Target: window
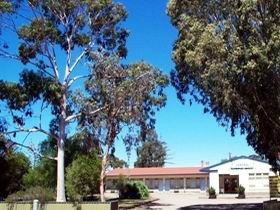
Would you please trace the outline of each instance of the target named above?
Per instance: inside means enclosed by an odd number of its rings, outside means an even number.
[[[146,178],[145,183],[149,189],[158,189],[159,187],[159,179],[147,179]]]
[[[184,187],[184,179],[182,178],[177,178],[175,179],[171,179],[170,181],[170,185],[171,189],[183,189]]]
[[[196,187],[196,179],[192,178],[188,178],[186,181],[186,188],[193,189],[197,188]]]

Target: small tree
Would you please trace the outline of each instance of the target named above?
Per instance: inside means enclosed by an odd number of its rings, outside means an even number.
[[[98,150],[99,154],[102,158],[100,178],[100,186],[101,200],[104,201],[104,185],[105,171],[108,166],[108,162],[110,154],[115,152],[114,143],[122,130],[125,137],[123,138],[128,150],[135,143],[137,128],[144,124],[154,125],[155,121],[154,119],[155,111],[165,105],[166,97],[163,92],[163,88],[168,84],[168,79],[157,69],[150,65],[143,63],[143,62],[131,65],[120,65],[118,58],[114,56],[109,58],[100,58],[98,63],[92,67],[92,73],[90,78],[86,83],[87,97],[80,93],[76,93],[76,101],[80,101],[81,109],[90,111],[95,110],[101,110],[93,117],[86,115],[82,116],[80,123],[81,128],[92,134],[94,140],[98,146]]]
[[[88,196],[92,196],[94,194],[99,192],[99,181],[101,168],[101,164],[100,160],[97,155],[94,152],[89,155],[82,155],[77,157],[70,165],[66,170],[66,182],[67,192],[68,192],[71,199],[76,200],[80,200]]]
[[[167,150],[165,142],[160,141],[157,136],[155,132],[156,131],[152,131],[153,135],[149,134],[146,139],[138,149],[137,147],[137,159],[135,163],[134,164],[135,167],[162,167],[165,165],[167,153],[166,149]]]

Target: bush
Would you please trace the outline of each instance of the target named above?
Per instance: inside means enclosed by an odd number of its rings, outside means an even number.
[[[69,167],[67,167],[66,172],[66,186],[67,192],[70,197],[71,200],[75,200],[76,201],[85,199],[89,197],[92,197],[95,193],[99,193],[100,178],[101,166],[100,160],[95,153],[90,154],[86,156],[87,155],[78,156],[78,158],[73,161]]]
[[[115,185],[116,189],[120,190],[121,189],[126,185],[129,181],[127,177],[121,174],[120,174],[117,181]]]
[[[20,201],[32,201],[35,199],[39,200],[40,203],[43,204],[47,202],[48,201],[54,201],[55,199],[55,194],[53,190],[49,188],[45,188],[37,186],[38,187],[31,187],[23,191],[19,191],[8,196],[6,200],[6,201],[10,203],[14,203]]]
[[[241,185],[240,184],[237,188],[238,196],[238,198],[245,198],[245,187],[244,187]]]
[[[209,198],[216,198],[216,192],[214,188],[212,187],[210,187],[207,191],[209,195]]]
[[[34,186],[34,185],[43,187],[48,188],[54,188],[55,185],[56,187],[56,161],[42,158],[36,166],[28,171],[23,177],[23,184],[24,188],[29,188]]]
[[[128,182],[124,184],[120,189],[119,187],[119,197],[122,199],[147,199],[149,196],[149,191],[147,187],[143,182],[137,181],[135,182]]]

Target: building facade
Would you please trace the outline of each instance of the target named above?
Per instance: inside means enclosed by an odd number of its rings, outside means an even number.
[[[271,167],[266,161],[257,160],[242,156],[217,164],[207,167],[192,167],[170,168],[133,168],[115,169],[107,173],[106,178],[106,189],[110,190],[115,189],[117,181],[121,174],[131,180],[143,181],[151,191],[171,191],[173,190],[186,192],[187,191],[196,191],[198,192],[205,191],[210,187],[215,188],[216,192],[223,193],[236,193],[236,188],[240,185],[244,186],[247,192],[269,192],[269,176],[273,175],[275,174],[271,171]]]
[[[246,192],[269,192],[269,176],[275,175],[271,170],[271,166],[265,161],[260,160],[256,160],[248,157],[242,156],[243,157],[234,158],[230,160],[202,169],[203,172],[208,172],[209,176],[209,186],[215,188],[216,192],[223,193],[236,193],[236,187],[239,185],[245,186]]]
[[[116,169],[107,173],[106,178],[106,189],[110,190],[115,189],[117,181],[120,175],[122,175],[133,181],[143,181],[148,187],[152,191],[168,191],[172,190],[183,191],[191,190],[200,191],[204,191],[207,189],[209,180],[208,179],[208,172],[203,172],[201,167],[184,167],[180,168],[135,168],[127,169],[129,168],[120,169]]]

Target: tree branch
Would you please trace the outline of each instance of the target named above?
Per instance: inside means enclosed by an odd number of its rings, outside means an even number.
[[[72,115],[67,117],[65,121],[68,123],[69,122],[72,120],[77,118],[81,116],[83,114],[81,113],[76,113],[78,114],[74,114]],[[93,115],[97,113],[106,108],[106,106],[99,108],[91,112],[85,114],[92,115]]]
[[[48,132],[41,128],[35,127],[28,129],[21,128],[16,130],[5,132],[1,133],[3,134],[6,135],[15,134],[13,133],[27,132],[31,133],[40,132],[44,134],[57,140],[58,138],[58,137]]]
[[[73,85],[71,84],[78,80],[81,79],[90,77],[90,75],[81,75],[77,76],[73,78],[68,82],[68,86],[69,86]]]
[[[52,160],[57,160],[57,157],[46,156],[41,154],[35,150],[35,149],[30,146],[25,145],[11,140],[7,140],[9,141],[13,144],[11,145],[17,145],[21,147],[25,148],[29,150],[36,155],[41,156],[39,157],[46,158]]]
[[[66,74],[65,80],[69,87],[69,83],[71,82],[68,82],[68,80],[71,74],[75,68],[87,52],[92,46],[92,42],[91,41],[88,45],[76,59],[72,65],[71,67],[70,64],[70,60],[68,60],[72,58],[68,57],[67,59]]]
[[[69,72],[71,73],[74,69],[76,66],[80,61],[83,57],[87,51],[88,48],[87,48],[84,50],[83,51],[76,59],[72,66],[70,67]]]
[[[56,60],[54,47],[52,45],[52,53],[50,52],[48,47],[46,43],[45,49],[46,47],[47,57],[52,66],[54,73],[55,77],[58,81],[59,78],[59,74],[58,67]]]

